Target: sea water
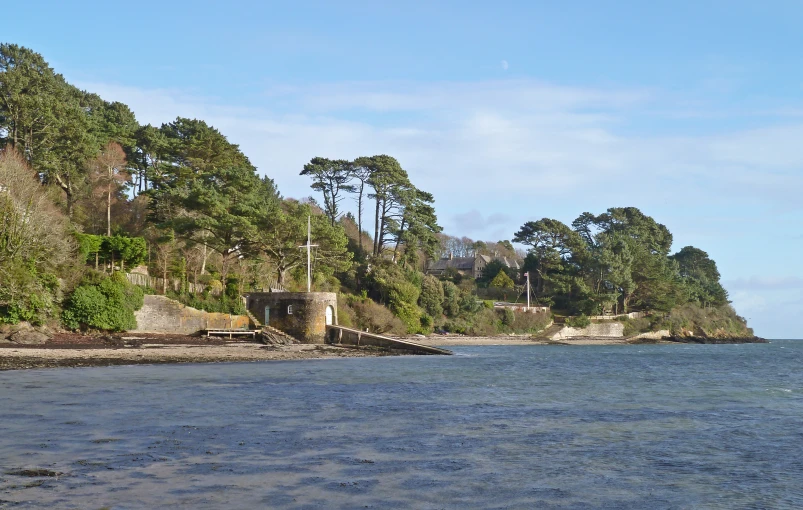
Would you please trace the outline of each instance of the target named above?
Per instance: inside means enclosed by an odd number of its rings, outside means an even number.
[[[774,341],[770,344],[724,345],[560,346],[454,347],[455,356],[421,356],[219,364],[129,366],[0,372],[0,508],[417,508],[803,508],[803,341]],[[20,469],[44,469],[54,476],[21,477]]]

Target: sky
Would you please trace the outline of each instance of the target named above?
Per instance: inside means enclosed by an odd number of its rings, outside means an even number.
[[[799,316],[803,305],[803,127],[803,3],[796,1],[540,1],[276,2],[233,0],[226,2],[70,2],[19,1],[0,28],[0,41],[23,45],[37,51],[72,84],[129,105],[141,123],[162,124],[179,116],[204,119],[238,144],[262,174],[272,177],[285,197],[311,196],[310,180],[297,174],[315,155],[339,160],[377,154],[396,156],[417,187],[433,193],[444,233],[489,241],[510,239],[524,222],[549,216],[569,224],[583,211],[599,214],[610,207],[636,206],[674,234],[673,252],[689,244],[706,251],[717,263],[734,306],[761,337],[803,338]]]

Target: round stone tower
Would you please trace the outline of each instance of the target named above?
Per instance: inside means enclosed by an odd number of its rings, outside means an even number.
[[[261,292],[245,294],[246,307],[260,322],[280,330],[305,343],[324,344],[327,324],[337,325],[337,293],[325,292]]]

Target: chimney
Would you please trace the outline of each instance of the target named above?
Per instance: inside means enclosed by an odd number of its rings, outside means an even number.
[[[450,251],[448,255],[448,259],[451,260],[453,259],[453,253]]]

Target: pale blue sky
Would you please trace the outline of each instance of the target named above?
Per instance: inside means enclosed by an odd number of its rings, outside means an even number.
[[[509,239],[524,221],[550,216],[569,223],[583,211],[598,213],[612,206],[636,206],[666,225],[675,236],[674,251],[690,244],[707,251],[717,262],[734,304],[761,336],[803,337],[798,317],[803,307],[803,266],[798,262],[803,245],[803,75],[803,3],[797,1],[445,2],[136,2],[17,2],[0,25],[0,39],[36,49],[72,83],[130,105],[141,122],[163,123],[179,115],[204,118],[241,146],[261,172],[274,178],[284,196],[309,196],[309,182],[297,174],[311,157],[349,158],[386,152],[398,158],[416,185],[434,193],[439,216],[447,233],[487,240]]]

